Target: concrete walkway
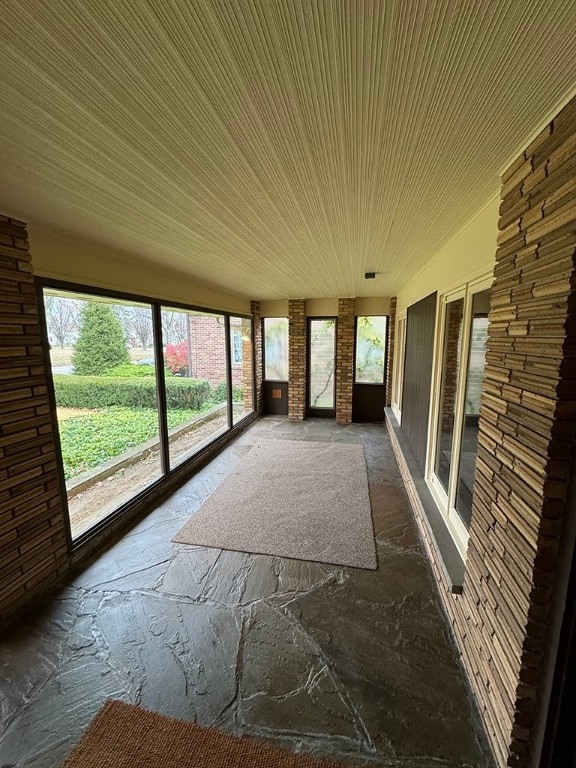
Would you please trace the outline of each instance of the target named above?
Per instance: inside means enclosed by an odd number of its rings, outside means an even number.
[[[298,424],[268,417],[257,422],[218,457],[93,564],[0,641],[0,765],[53,768],[66,756],[107,697],[120,698],[165,714],[268,740],[292,750],[334,757],[345,765],[394,766],[398,768],[488,768],[491,764],[435,592],[428,565],[420,545],[385,429],[379,425],[339,427],[332,421],[313,420]],[[370,484],[379,562],[376,572],[270,557],[171,544],[170,539],[259,438],[358,442],[364,445]]]

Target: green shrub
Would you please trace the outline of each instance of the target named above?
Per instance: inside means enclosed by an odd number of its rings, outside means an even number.
[[[227,386],[226,381],[221,381],[211,389],[210,399],[215,403],[221,403],[226,401],[227,397]],[[242,402],[244,395],[242,386],[233,386],[232,388],[233,402]]]
[[[72,362],[76,374],[84,376],[91,375],[101,375],[107,370],[121,364],[128,364],[130,360],[121,324],[108,304],[89,300],[82,309],[79,334],[72,358]]]
[[[155,366],[146,364],[140,365],[129,363],[127,364],[122,364],[115,367],[104,372],[102,375],[106,376],[126,378],[127,377],[146,377],[155,376]]]
[[[156,408],[156,380],[151,377],[120,378],[109,376],[77,376],[55,375],[54,382],[57,405],[65,407],[96,409],[117,406],[132,408]],[[166,380],[166,394],[168,409],[200,409],[209,398],[210,388],[208,381],[175,377]]]
[[[131,448],[139,446],[149,440],[158,436],[158,415],[156,409],[132,409],[113,407],[77,416],[61,421],[59,427],[65,478],[69,479],[99,465]],[[186,409],[168,412],[168,427],[172,428],[199,415],[198,411]]]

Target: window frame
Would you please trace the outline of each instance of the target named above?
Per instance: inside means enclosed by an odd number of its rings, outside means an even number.
[[[404,378],[404,368],[405,352],[407,311],[405,310],[397,315],[396,322],[392,379],[391,408],[398,421],[401,426],[402,408],[402,401]]]
[[[470,352],[473,300],[475,295],[490,288],[493,282],[493,275],[479,278],[440,296],[436,328],[436,343],[430,416],[425,479],[435,502],[462,558],[466,558],[470,533],[456,508],[457,487],[460,467],[466,387]],[[462,339],[457,377],[451,452],[454,457],[450,467],[448,489],[446,490],[435,472],[436,453],[438,448],[439,432],[440,401],[445,353],[444,344],[447,305],[461,298],[464,299],[462,322]]]
[[[85,284],[51,278],[35,277],[35,284],[40,313],[42,352],[47,372],[48,389],[61,489],[61,500],[65,514],[65,522],[68,550],[72,552],[81,548],[89,541],[111,526],[117,520],[129,514],[130,510],[168,484],[172,479],[213,449],[214,444],[240,430],[256,416],[254,320],[252,315],[189,304]],[[154,338],[154,356],[156,360],[164,360],[161,314],[162,308],[217,315],[225,318],[225,328],[229,330],[231,317],[246,319],[251,321],[253,410],[233,425],[231,412],[232,390],[231,362],[229,332],[225,334],[226,344],[226,358],[228,367],[227,396],[229,407],[228,424],[224,431],[192,453],[180,463],[170,468],[165,380],[161,366],[156,366],[156,382],[158,406],[160,453],[162,476],[109,513],[88,529],[76,537],[72,537],[68,502],[56,408],[56,399],[49,351],[50,346],[44,299],[44,289],[92,296],[97,299],[144,304],[151,307]]]

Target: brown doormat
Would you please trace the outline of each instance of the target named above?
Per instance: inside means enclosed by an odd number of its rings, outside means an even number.
[[[174,542],[370,569],[377,568],[376,553],[365,459],[362,445],[356,444],[278,440],[263,440],[256,443],[236,468],[216,489],[173,539]]]
[[[108,701],[93,720],[86,733],[61,768],[308,768],[338,768],[337,764],[311,757],[292,754],[247,738],[240,738],[194,724],[166,717],[120,701]]]

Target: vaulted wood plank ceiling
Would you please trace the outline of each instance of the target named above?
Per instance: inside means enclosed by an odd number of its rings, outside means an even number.
[[[0,210],[51,228],[109,245],[137,260],[160,264],[208,284],[255,298],[392,295],[499,189],[498,172],[576,84],[576,2],[551,0],[53,0],[0,0]],[[363,281],[365,270],[379,273],[375,281]]]

